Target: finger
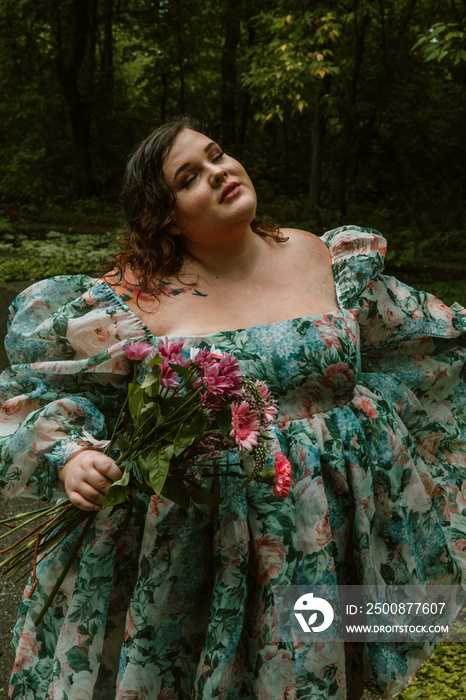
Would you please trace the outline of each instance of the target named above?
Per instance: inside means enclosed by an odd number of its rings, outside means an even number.
[[[84,481],[70,488],[71,492],[77,493],[87,501],[97,505],[101,506],[105,497],[105,494],[95,488],[87,482]]]
[[[71,491],[68,495],[72,504],[82,510],[87,511],[94,511],[101,510],[102,506],[88,500],[82,496],[79,492],[75,491]]]
[[[85,475],[84,481],[95,489],[103,494],[106,494],[109,488],[114,482],[94,468],[93,470]]]
[[[94,459],[94,467],[97,471],[108,479],[112,482],[117,481],[122,478],[122,472],[113,460],[109,458],[104,455],[100,455],[100,456]]]

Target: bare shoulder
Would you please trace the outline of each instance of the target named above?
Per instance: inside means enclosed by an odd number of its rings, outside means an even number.
[[[331,257],[329,249],[322,239],[310,232],[298,229],[288,228],[284,228],[280,230],[289,240],[294,253],[308,262],[308,264],[314,262],[319,265],[323,265],[327,262],[329,269],[331,269]]]

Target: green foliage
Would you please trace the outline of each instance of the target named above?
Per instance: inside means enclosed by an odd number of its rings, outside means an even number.
[[[0,59],[4,69],[0,76],[0,120],[6,137],[0,145],[0,196],[5,208],[0,214],[65,223],[118,225],[115,203],[128,152],[158,123],[182,112],[199,118],[216,140],[226,131],[221,121],[227,74],[233,87],[235,133],[229,134],[227,148],[247,166],[260,195],[260,210],[284,223],[312,228],[316,232],[352,221],[385,230],[422,230],[424,235],[463,228],[466,219],[465,178],[466,142],[464,138],[464,25],[455,12],[455,3],[433,3],[399,0],[392,4],[366,0],[351,4],[338,0],[308,4],[293,0],[236,4],[234,19],[240,23],[237,47],[227,58],[224,54],[231,2],[204,0],[148,3],[144,0],[106,1],[109,12],[98,12],[87,57],[76,78],[80,90],[89,123],[87,153],[99,198],[76,200],[77,169],[71,115],[58,69],[61,47],[73,45],[72,27],[61,21],[70,13],[68,0],[25,0],[0,3]],[[10,258],[2,267],[2,278],[42,276],[72,268],[56,259],[38,258],[37,265]],[[311,211],[308,193],[320,177],[316,206]],[[398,251],[399,261],[419,254],[415,248]],[[316,131],[317,113],[322,122]]]
[[[122,226],[120,206],[112,200],[107,201],[94,197],[85,199],[67,198],[60,198],[50,199],[45,202],[42,211],[32,211],[28,216],[39,222],[51,222],[68,225],[70,233],[76,227],[81,228],[85,226],[100,226],[115,229]],[[22,208],[27,214],[27,206]]]
[[[421,35],[412,50],[419,49],[424,60],[427,62],[435,61],[439,63],[446,61],[451,63],[455,66],[461,62],[466,61],[466,30],[457,23],[449,23],[437,22],[430,27],[426,33]]]
[[[461,280],[443,281],[442,280],[424,284],[414,284],[413,286],[431,293],[440,299],[450,307],[455,302],[459,302],[462,306],[466,306],[466,279]]]
[[[116,248],[116,235],[113,231],[98,235],[94,234],[61,233],[54,231],[49,231],[43,240],[32,239],[22,234],[15,234],[11,233],[3,234],[0,244],[0,282],[28,279],[38,279],[61,274],[98,274],[102,265],[110,260]]]
[[[338,73],[340,69],[333,62],[333,44],[338,39],[341,28],[333,13],[329,12],[324,15],[318,10],[307,10],[297,16],[292,14],[280,15],[277,11],[263,12],[255,18],[256,28],[263,40],[251,48],[249,54],[249,69],[243,76],[243,85],[252,90],[255,96],[256,112],[255,119],[265,122],[276,116],[283,121],[285,110],[302,112],[309,107],[316,80]]]
[[[105,508],[114,506],[124,502],[130,493],[130,487],[129,485],[131,473],[131,469],[125,469],[121,479],[112,483],[111,487],[105,496],[103,503],[103,507]]]
[[[466,661],[464,655],[464,644],[440,644],[432,658],[418,673],[409,687],[398,696],[402,700],[456,700],[466,696]]]

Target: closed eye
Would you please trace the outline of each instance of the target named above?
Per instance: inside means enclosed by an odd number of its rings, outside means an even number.
[[[183,185],[182,185],[184,188],[189,186],[197,176],[197,174],[193,173],[193,174],[189,176],[183,181]]]
[[[182,187],[185,188],[189,187],[190,184],[194,181],[197,176],[197,173],[193,173],[189,175],[188,175],[184,181],[183,182]],[[214,155],[211,160],[212,163],[217,161],[227,154],[225,152],[221,151],[220,152]]]

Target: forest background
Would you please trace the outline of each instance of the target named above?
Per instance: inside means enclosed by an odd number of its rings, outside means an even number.
[[[114,246],[115,231],[121,224],[118,195],[128,153],[156,124],[179,114],[190,113],[230,153],[243,162],[258,190],[260,210],[286,224],[320,233],[346,222],[380,229],[389,239],[389,264],[402,266],[409,281],[429,286],[448,302],[466,297],[464,280],[466,203],[466,0],[253,0],[0,0],[0,166],[0,280],[96,269]]]
[[[407,282],[432,290],[447,302],[466,302],[466,197],[466,0],[152,0],[0,0],[0,284],[21,284],[53,274],[99,271],[100,264],[109,258],[122,223],[118,199],[125,163],[134,146],[154,127],[173,116],[187,113],[198,119],[212,137],[244,164],[257,188],[260,210],[285,224],[320,233],[345,223],[374,227],[387,236],[389,244],[388,270]],[[431,663],[401,697],[405,700],[466,697],[466,676],[462,645],[442,645]]]

